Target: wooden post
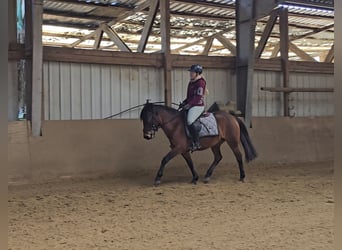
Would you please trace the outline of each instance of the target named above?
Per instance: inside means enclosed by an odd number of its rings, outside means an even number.
[[[256,50],[255,54],[256,58],[260,58],[263,51],[265,47],[269,37],[272,31],[278,17],[278,11],[277,9],[273,11],[272,12],[267,23],[260,40],[256,49]]]
[[[33,38],[32,21],[32,1],[34,0],[25,0],[25,53],[27,57],[25,61],[25,91],[26,115],[26,119],[30,121],[32,121],[32,42]]]
[[[8,60],[8,116],[8,120],[11,121],[17,120],[18,116],[18,62],[15,60],[12,61]],[[16,7],[16,1],[8,1],[8,43],[13,44],[17,43],[17,38]]]
[[[215,37],[209,37],[208,39],[207,37],[207,41],[206,44],[202,53],[202,55],[204,55],[208,56],[209,52],[213,42],[214,38]]]
[[[171,75],[172,71],[170,51],[170,1],[168,0],[160,0],[161,25],[161,34],[162,50],[164,57],[164,81],[165,87],[164,85],[165,97],[165,102],[167,106],[171,106],[172,99],[171,86],[171,80],[172,82]]]
[[[281,63],[282,70],[283,74],[283,87],[285,88],[289,87],[289,62],[288,57],[289,45],[288,24],[288,9],[286,8],[281,8],[279,14],[280,41]],[[284,116],[289,116],[289,94],[288,92],[284,92],[283,96],[284,100]]]
[[[43,61],[42,32],[42,28],[43,6],[43,0],[33,0],[32,8],[33,22],[33,43],[32,66],[32,136],[41,136],[42,108],[42,91],[43,79],[42,75],[43,67]]]
[[[276,58],[277,57],[280,50],[280,43],[276,43],[278,44],[275,44],[273,49],[272,52],[270,59],[271,58]]]
[[[96,32],[95,39],[93,47],[93,49],[99,49],[100,47],[101,42],[103,37],[103,33],[104,33],[102,29],[97,29]]]
[[[150,6],[147,19],[144,26],[140,41],[138,45],[137,52],[144,52],[148,39],[149,36],[152,29],[153,23],[154,22],[158,7],[159,3],[159,0],[153,0]]]
[[[327,62],[332,63],[332,61],[334,58],[334,43],[331,48],[325,58],[324,62]]]

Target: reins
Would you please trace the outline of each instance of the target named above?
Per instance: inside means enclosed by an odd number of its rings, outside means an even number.
[[[163,123],[160,123],[156,126],[157,125],[153,124],[153,130],[157,131],[159,127],[162,127],[171,122],[179,116],[182,115],[182,112],[178,110],[177,109],[178,113],[174,115],[167,121]],[[154,113],[152,109],[153,120],[157,120],[154,117]],[[178,105],[178,106],[180,105],[176,104],[174,105]],[[173,102],[172,104],[174,104]]]

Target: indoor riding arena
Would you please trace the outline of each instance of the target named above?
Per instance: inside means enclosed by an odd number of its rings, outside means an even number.
[[[169,250],[276,250],[328,250],[333,249],[334,205],[333,187],[334,73],[334,0],[194,0],[9,0],[8,123],[8,211],[9,215],[8,248],[12,250],[68,249]],[[155,185],[155,177],[170,150],[177,146],[165,136],[163,124],[152,124],[151,140],[146,140],[146,124],[139,118],[146,103],[176,109],[187,96],[190,65],[202,65],[206,88],[204,96],[205,109],[218,105],[221,114],[240,120],[241,138],[245,126],[258,157],[247,163],[243,143],[239,144],[246,176],[243,182],[239,180],[239,165],[228,143],[221,144],[222,159],[208,181],[206,174],[215,157],[210,149],[183,153],[191,156],[199,178],[196,184],[191,183],[192,174],[185,159],[179,155],[167,162],[161,182]]]

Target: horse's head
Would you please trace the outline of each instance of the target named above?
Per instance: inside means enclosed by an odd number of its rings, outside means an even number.
[[[155,137],[155,133],[158,129],[160,125],[157,116],[158,113],[154,104],[152,103],[146,103],[143,108],[140,115],[140,118],[143,122],[143,130],[144,138],[148,140],[152,139]]]

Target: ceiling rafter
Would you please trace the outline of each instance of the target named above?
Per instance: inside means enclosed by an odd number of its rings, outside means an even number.
[[[78,39],[70,45],[67,45],[69,41],[61,39],[54,40],[53,36],[54,30],[47,26],[44,33],[46,45],[54,42],[66,46],[99,49],[106,49],[115,46],[117,50],[117,44],[112,45],[109,41],[121,42],[121,49],[128,47],[141,52],[145,50],[148,40],[150,45],[147,51],[158,50],[157,44],[160,43],[160,12],[158,7],[154,12],[153,1],[136,1],[138,5],[131,4],[134,1],[124,0],[111,5],[111,1],[48,0],[44,0],[44,24],[56,26],[79,28],[80,31],[63,32],[56,29],[55,36]],[[173,52],[193,53],[192,52],[208,54],[227,48],[234,52],[234,45],[235,39],[234,34],[228,36],[216,35],[235,24],[235,4],[231,2],[199,0],[170,0],[171,33],[173,48],[176,44],[180,45]],[[289,21],[290,41],[301,40],[292,45],[314,55],[309,47],[319,48],[317,44],[321,44],[326,53],[320,60],[324,60],[334,39],[334,21],[333,13],[325,10],[321,12],[307,9],[302,12],[291,7],[292,4],[299,6],[311,6],[298,2],[313,2],[318,0],[300,0],[296,1],[283,1],[289,10],[291,18]],[[263,17],[257,20],[256,39],[260,38],[256,51],[261,55],[264,49],[268,56],[272,49],[277,55],[277,41],[279,37],[278,27],[279,21],[274,16],[272,21],[267,17]],[[109,30],[109,34],[103,31],[103,27]],[[318,49],[316,53],[322,53],[323,50]],[[49,4],[49,2],[56,2],[61,4]],[[191,46],[200,45],[197,49]],[[219,53],[227,54],[226,50]],[[322,21],[315,23],[315,19]],[[323,34],[316,35],[319,31]],[[100,41],[106,41],[103,45]]]

